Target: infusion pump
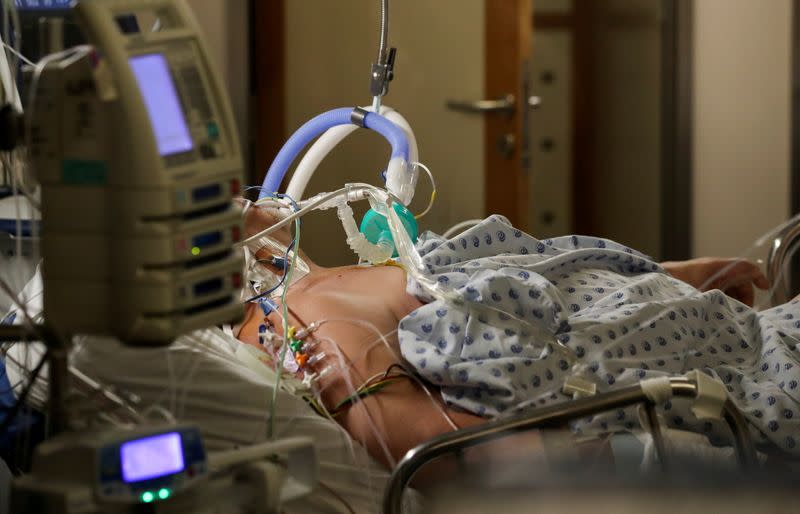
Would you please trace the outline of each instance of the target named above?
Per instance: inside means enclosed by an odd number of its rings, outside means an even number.
[[[214,73],[196,23],[184,0],[80,0],[74,5],[75,15],[92,46],[78,47],[48,58],[27,70],[26,79],[32,102],[28,107],[30,152],[42,190],[42,240],[45,318],[63,334],[103,334],[115,336],[130,344],[162,344],[192,329],[233,321],[240,317],[241,257],[230,249],[241,237],[240,217],[231,199],[240,193],[242,172],[241,150],[229,102],[218,75]]]

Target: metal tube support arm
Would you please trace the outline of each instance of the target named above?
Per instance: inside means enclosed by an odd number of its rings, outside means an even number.
[[[45,325],[28,326],[22,325],[0,325],[0,342],[33,342],[42,341],[48,349],[48,375],[50,380],[48,406],[50,429],[53,435],[67,430],[69,425],[69,415],[66,404],[66,397],[70,381],[69,363],[68,362],[69,338],[61,337]]]
[[[800,222],[787,226],[774,240],[769,252],[767,264],[767,273],[769,281],[771,285],[771,301],[773,306],[779,305],[785,303],[789,300],[790,292],[790,284],[783,272],[789,259],[800,241]]]

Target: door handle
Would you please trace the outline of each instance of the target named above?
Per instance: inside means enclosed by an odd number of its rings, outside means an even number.
[[[509,94],[501,98],[493,100],[464,101],[454,100],[447,100],[446,107],[450,110],[467,113],[474,113],[478,114],[485,113],[507,113],[510,117],[514,112],[516,101],[514,95]]]
[[[446,107],[450,110],[460,112],[477,114],[490,113],[504,113],[510,116],[513,115],[516,105],[516,99],[514,95],[508,94],[501,98],[492,100],[465,101],[455,100],[447,100]],[[540,107],[542,102],[540,97],[536,96],[531,96],[526,103],[529,108],[536,109]]]

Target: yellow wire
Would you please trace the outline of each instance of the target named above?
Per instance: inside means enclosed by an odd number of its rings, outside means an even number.
[[[436,195],[436,190],[433,190],[431,194],[430,200],[428,205],[425,210],[421,214],[417,215],[414,216],[415,220],[418,220],[427,215],[433,205],[435,201]]]

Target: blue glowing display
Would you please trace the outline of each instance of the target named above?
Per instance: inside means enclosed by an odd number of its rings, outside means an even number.
[[[193,149],[193,143],[167,60],[162,54],[147,54],[129,58],[129,63],[140,89],[145,106],[149,116],[160,156],[166,156],[189,151]]]
[[[124,443],[120,446],[120,457],[123,480],[127,483],[139,482],[177,473],[184,470],[184,457],[180,433],[173,432],[131,441]]]

